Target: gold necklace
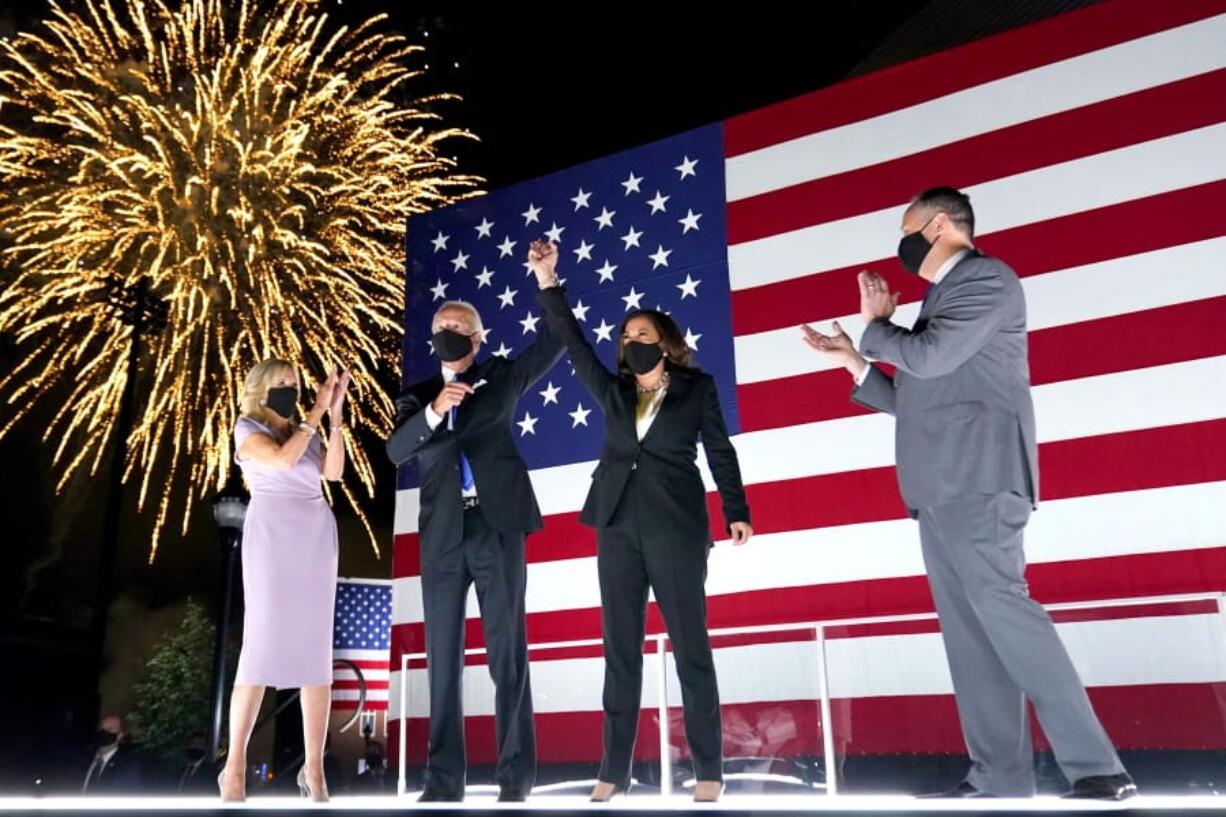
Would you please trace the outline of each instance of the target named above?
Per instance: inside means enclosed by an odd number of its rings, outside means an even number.
[[[644,387],[636,382],[636,389],[639,394],[657,392],[665,388],[669,385],[670,379],[669,373],[665,371],[662,376],[660,382],[654,386]]]

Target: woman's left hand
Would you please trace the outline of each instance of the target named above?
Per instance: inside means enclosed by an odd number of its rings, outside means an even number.
[[[732,541],[734,545],[745,545],[753,535],[753,530],[750,524],[745,522],[734,522],[729,525]]]
[[[351,377],[350,372],[347,370],[342,370],[334,388],[329,409],[330,418],[334,421],[338,421],[341,415],[348,387]]]

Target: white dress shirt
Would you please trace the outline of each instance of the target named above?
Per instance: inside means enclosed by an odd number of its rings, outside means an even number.
[[[444,421],[444,417],[438,414],[433,408],[432,404],[427,404],[424,410],[428,427],[433,431]],[[457,372],[447,367],[441,367],[442,375],[445,385],[453,382],[458,376]],[[475,481],[472,489],[462,490],[462,498],[477,497]],[[452,414],[450,411],[447,417],[448,429],[453,431],[454,423]]]

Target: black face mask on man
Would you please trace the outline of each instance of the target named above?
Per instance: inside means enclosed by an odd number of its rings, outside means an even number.
[[[923,235],[923,231],[932,221],[936,214],[917,230],[903,236],[899,242],[897,254],[903,267],[912,274],[918,274],[923,262],[933,245]]]
[[[118,734],[104,729],[100,729],[96,732],[95,739],[95,746],[99,749],[104,749],[116,743],[119,738]]]
[[[432,336],[431,343],[435,353],[442,362],[455,362],[464,358],[473,350],[471,336],[448,329],[441,329]]]
[[[266,397],[265,406],[283,418],[290,419],[294,417],[298,399],[298,388],[291,386],[275,387],[269,389]]]
[[[634,374],[641,375],[646,374],[654,369],[663,357],[663,352],[658,344],[644,343],[636,341],[632,341],[624,345],[623,351],[625,363]]]

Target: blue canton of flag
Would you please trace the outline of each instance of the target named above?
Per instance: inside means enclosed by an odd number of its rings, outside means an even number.
[[[695,352],[699,365],[716,378],[730,433],[738,432],[726,243],[724,164],[721,126],[709,126],[410,219],[408,227],[404,385],[433,377],[440,369],[429,343],[433,313],[445,300],[467,300],[479,310],[487,332],[481,354],[514,357],[535,340],[545,320],[534,297],[538,286],[525,260],[531,240],[548,239],[560,245],[557,271],[568,291],[576,317],[606,365],[614,368],[619,323],[634,309],[659,309],[673,316]],[[514,431],[529,469],[597,459],[604,424],[600,411],[573,374],[565,358],[519,401]],[[401,469],[401,489],[414,484],[410,469]]]
[[[345,657],[342,652],[361,650],[387,650],[389,646],[391,619],[391,584],[338,580],[335,609],[333,649],[336,657]]]

